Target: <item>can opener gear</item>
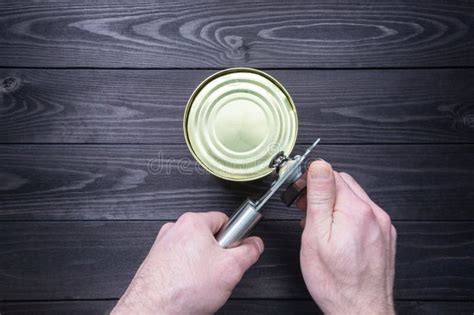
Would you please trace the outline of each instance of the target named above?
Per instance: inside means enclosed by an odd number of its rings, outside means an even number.
[[[272,160],[269,167],[275,170],[278,176],[272,183],[270,187],[256,202],[248,198],[243,202],[229,220],[218,233],[216,238],[219,245],[224,248],[228,248],[236,245],[242,239],[246,237],[260,220],[262,216],[261,210],[266,203],[285,183],[289,185],[281,194],[281,200],[289,207],[306,188],[306,181],[304,176],[305,168],[304,162],[309,154],[320,141],[319,137],[305,152],[302,156],[296,155],[292,158],[285,156],[283,152],[279,152]]]

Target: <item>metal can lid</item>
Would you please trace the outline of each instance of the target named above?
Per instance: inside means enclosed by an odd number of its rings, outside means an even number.
[[[269,75],[261,71],[247,68],[232,68],[217,73],[208,78],[199,85],[190,98],[186,108],[184,120],[184,129],[186,141],[191,152],[198,162],[207,170],[218,177],[235,181],[244,181],[257,179],[269,174],[271,170],[269,164],[275,154],[281,151],[289,155],[295,143],[297,134],[297,115],[295,106],[289,94],[279,82]]]

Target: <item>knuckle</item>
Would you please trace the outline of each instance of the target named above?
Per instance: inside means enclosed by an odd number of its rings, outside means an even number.
[[[386,231],[390,231],[391,227],[391,220],[389,215],[383,211],[381,211],[379,215],[380,217],[380,221],[381,225],[385,232]]]
[[[183,214],[179,217],[179,218],[177,222],[184,224],[188,224],[193,222],[196,221],[196,220],[198,216],[196,213],[191,212],[187,212]]]
[[[155,239],[155,242],[158,242],[163,236],[167,234],[174,224],[175,223],[168,222],[164,224],[163,224],[158,232],[158,233]]]
[[[374,221],[375,223],[375,216],[373,212],[371,207],[367,204],[363,203],[356,207],[356,209],[355,214],[358,220],[359,224],[364,225],[368,225],[366,226],[373,224]]]
[[[251,247],[249,250],[249,254],[248,256],[251,263],[252,264],[254,264],[259,258],[261,253],[260,252],[259,248],[257,247],[258,245],[254,244],[256,245],[252,246]]]
[[[156,238],[158,239],[160,237],[167,233],[168,231],[174,224],[170,222],[166,223],[160,228],[160,229]]]
[[[325,205],[326,204],[332,200],[332,194],[330,191],[320,190],[316,190],[308,194],[307,199],[308,203],[315,206],[321,205]]]
[[[161,229],[163,230],[167,230],[171,228],[174,224],[170,222],[168,222],[164,224]]]
[[[214,212],[223,219],[222,220],[222,221],[226,221],[225,222],[229,220],[229,216],[225,213],[221,212]]]
[[[373,212],[371,207],[366,203],[361,203],[358,208],[360,213],[362,217],[367,218],[372,218],[373,216]]]

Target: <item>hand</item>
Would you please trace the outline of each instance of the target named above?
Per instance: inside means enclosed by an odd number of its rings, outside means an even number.
[[[360,186],[350,175],[333,171],[330,165],[323,161],[316,161],[311,164],[307,178],[307,194],[297,201],[298,208],[306,208],[306,218],[302,223],[304,228],[300,255],[303,277],[311,295],[324,313],[333,314],[394,314],[393,299],[394,266],[396,238],[396,232],[387,213],[374,203]]]
[[[263,251],[263,241],[257,237],[250,237],[243,240],[238,247],[227,249],[220,248],[214,236],[229,218],[225,214],[218,212],[186,213],[179,218],[176,223],[167,223],[161,229],[148,255],[137,272],[129,287],[111,314],[208,314],[216,312],[226,301],[246,270],[256,262]]]

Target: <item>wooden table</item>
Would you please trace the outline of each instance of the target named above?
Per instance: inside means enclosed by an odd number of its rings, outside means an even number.
[[[182,117],[186,100],[200,81],[217,70],[241,65],[266,70],[286,86],[298,107],[300,128],[295,152],[300,152],[317,137],[323,138],[316,154],[333,164],[336,169],[350,172],[391,216],[399,232],[395,291],[399,313],[473,314],[474,308],[474,7],[473,1],[408,1],[397,0],[353,3],[334,0],[279,3],[265,0],[224,2],[179,0],[166,3],[124,1],[120,4],[73,2],[69,4],[45,4],[2,0],[0,11],[0,314],[101,314],[110,309],[127,286],[162,224],[187,211],[220,210],[230,214],[246,196],[256,196],[266,188],[269,180],[239,184],[224,181],[207,174],[199,174],[183,140]],[[306,291],[299,269],[300,212],[273,200],[267,208],[265,220],[255,232],[265,240],[266,250],[258,264],[248,272],[222,313],[303,314],[318,310]]]

